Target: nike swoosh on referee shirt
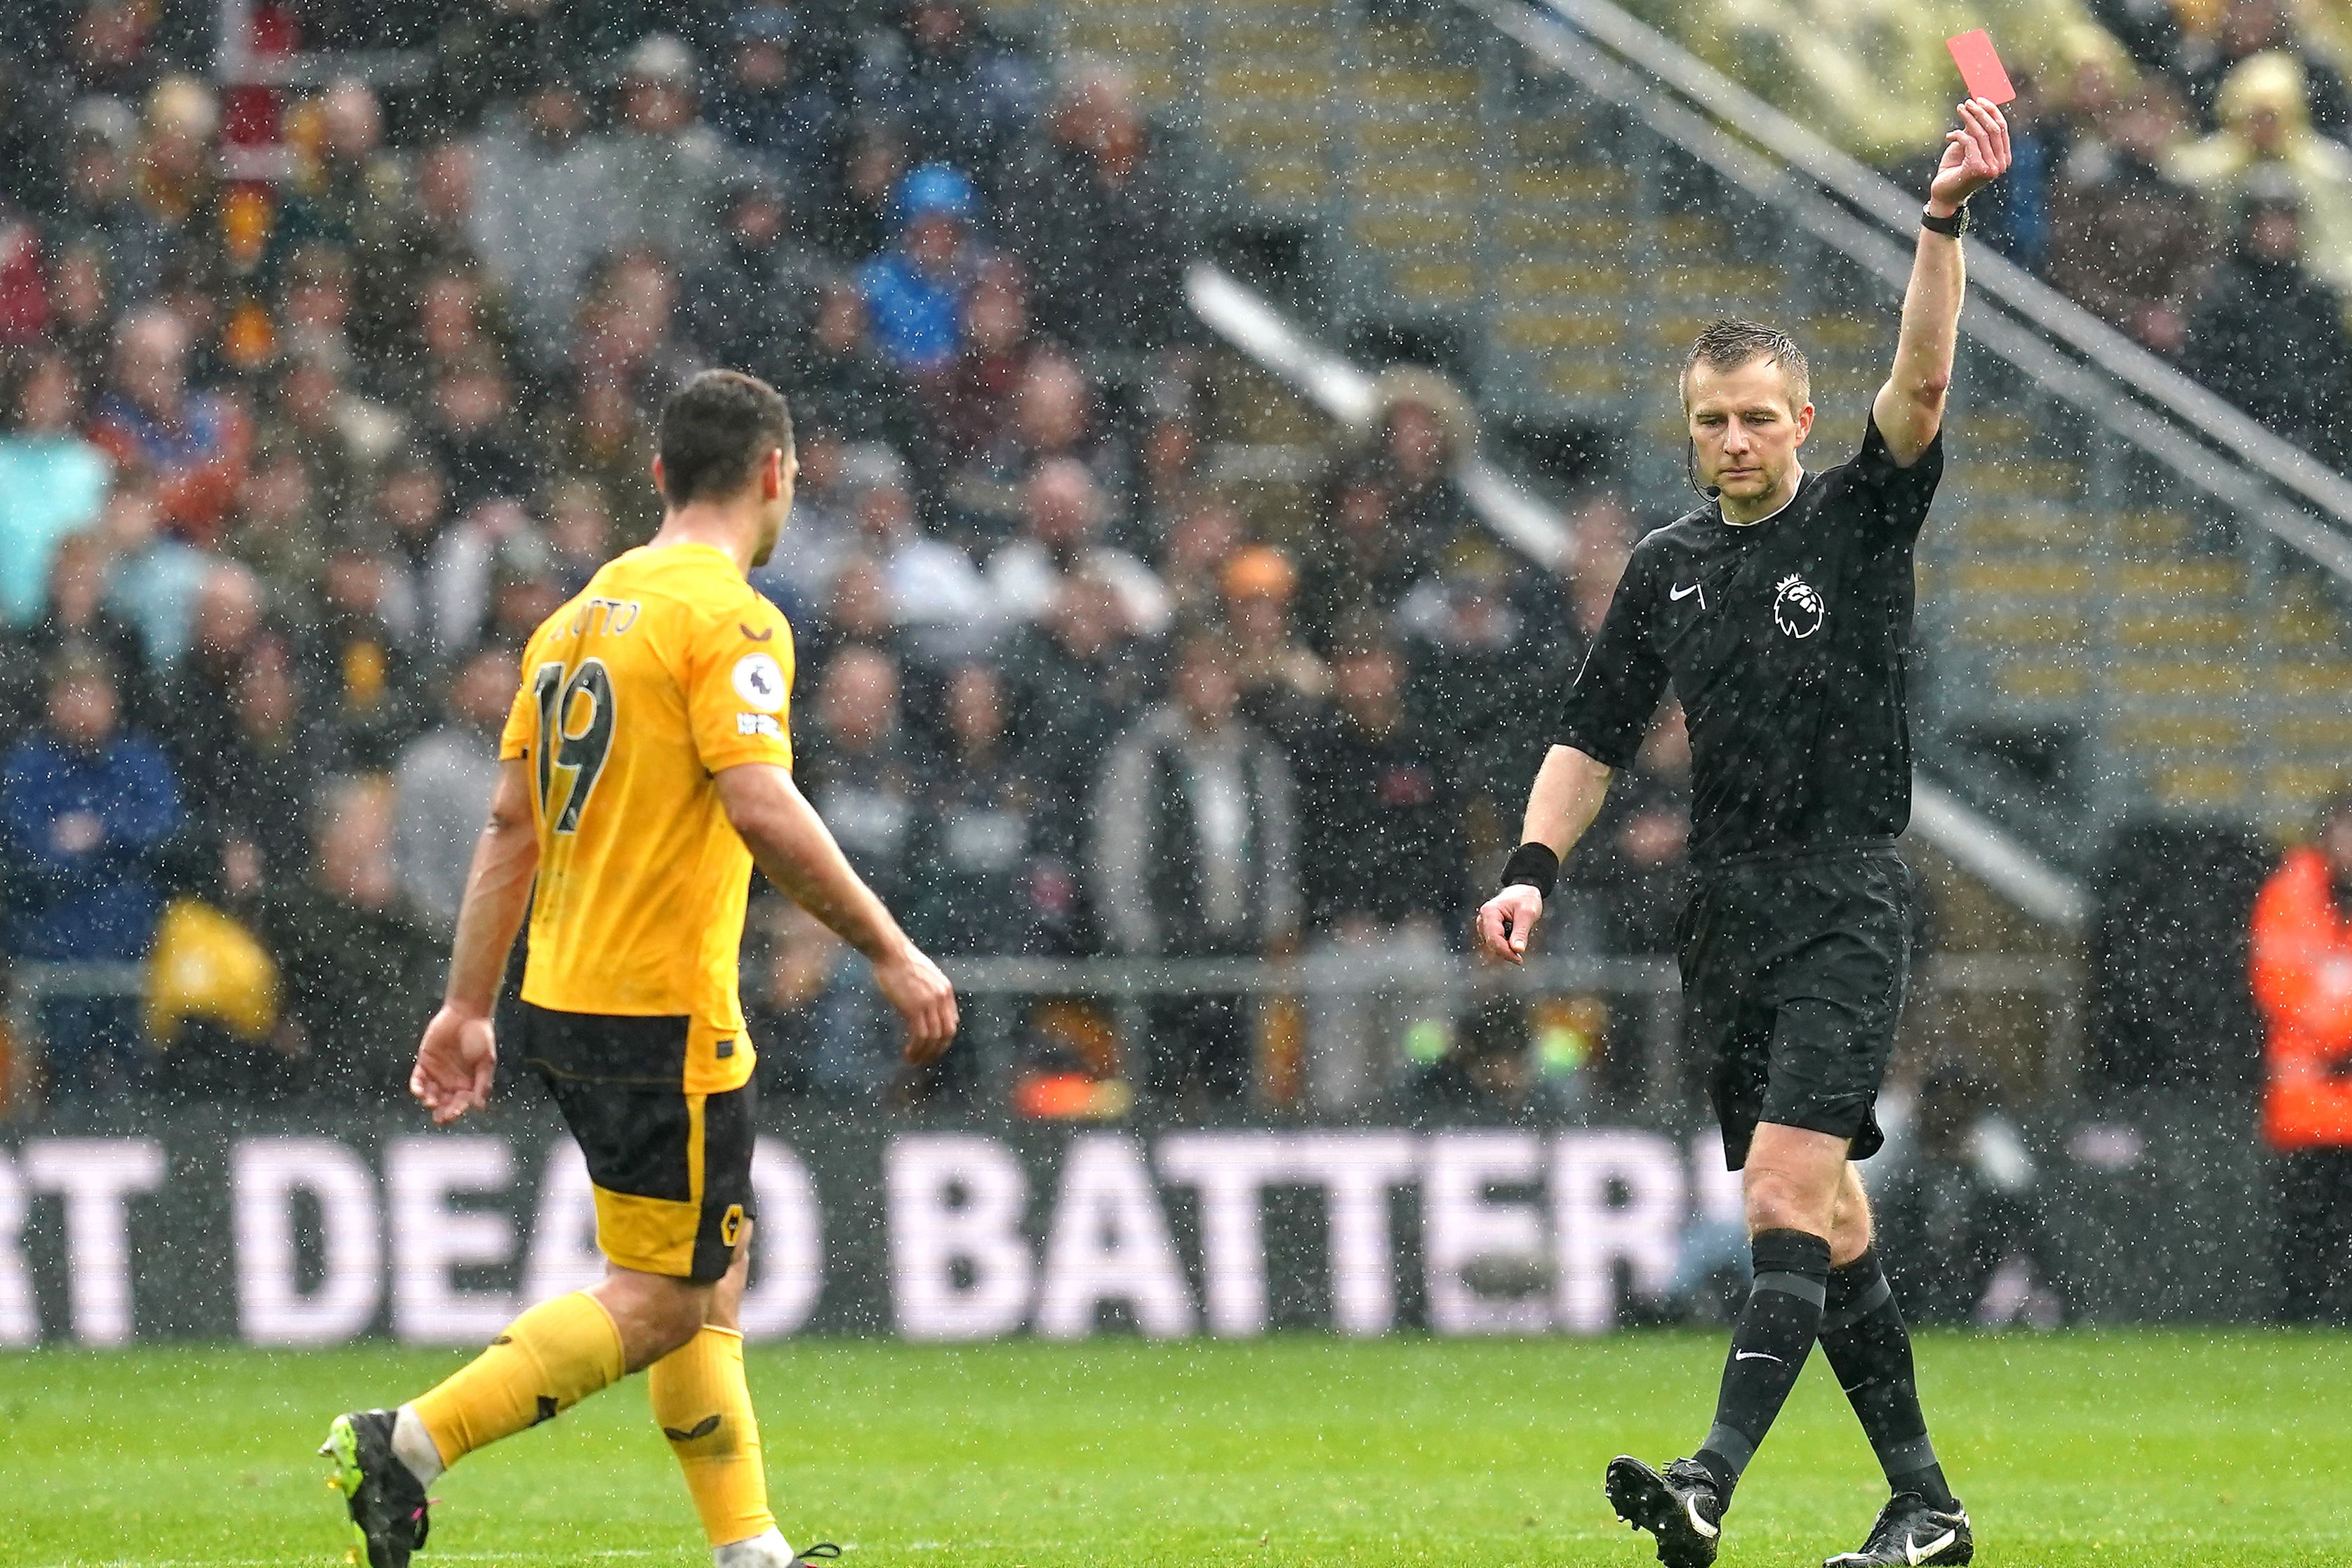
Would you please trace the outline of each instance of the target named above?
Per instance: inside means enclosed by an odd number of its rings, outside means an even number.
[[[1701,602],[1704,605],[1703,591],[1704,584],[1695,584],[1685,586],[1676,586],[1670,589],[1670,601],[1678,602],[1695,594],[1702,595]]]
[[[1785,1359],[1767,1352],[1735,1352],[1735,1361],[1744,1361],[1749,1359],[1769,1359],[1780,1363]]]

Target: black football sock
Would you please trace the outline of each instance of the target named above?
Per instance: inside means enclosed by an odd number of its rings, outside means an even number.
[[[1948,1511],[1958,1506],[1937,1460],[1917,1399],[1911,1345],[1906,1327],[1874,1249],[1850,1264],[1831,1271],[1820,1340],[1825,1354],[1883,1467],[1893,1492],[1916,1492],[1933,1508]]]
[[[1831,1251],[1825,1238],[1800,1231],[1776,1228],[1759,1233],[1750,1240],[1755,1274],[1750,1294],[1733,1333],[1713,1426],[1696,1458],[1713,1476],[1727,1507],[1733,1489],[1795,1384],[1822,1321]]]

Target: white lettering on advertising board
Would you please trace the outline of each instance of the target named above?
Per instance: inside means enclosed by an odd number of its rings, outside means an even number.
[[[823,1215],[814,1178],[797,1154],[781,1140],[763,1136],[757,1140],[751,1173],[755,1197],[751,1279],[739,1310],[739,1325],[746,1338],[754,1342],[788,1336],[804,1328],[814,1310],[825,1282]]]
[[[1535,1132],[1472,1131],[1439,1133],[1430,1141],[1423,1176],[1423,1241],[1431,1329],[1444,1335],[1539,1334],[1552,1323],[1549,1302],[1530,1287],[1549,1275],[1550,1248],[1542,1209],[1531,1196],[1503,1197],[1494,1188],[1538,1186],[1543,1175],[1542,1144]]]
[[[1045,1248],[1036,1319],[1037,1331],[1049,1338],[1074,1339],[1092,1335],[1104,1303],[1125,1302],[1139,1331],[1153,1339],[1181,1337],[1193,1332],[1197,1322],[1184,1273],[1139,1140],[1123,1134],[1083,1134],[1072,1140],[1066,1152]]]
[[[1169,1135],[1159,1143],[1158,1165],[1164,1179],[1197,1189],[1205,1317],[1211,1334],[1239,1339],[1262,1335],[1267,1329],[1268,1296],[1263,1219],[1264,1189],[1285,1179],[1296,1161],[1289,1139],[1252,1132],[1195,1132]]]
[[[897,1328],[914,1340],[979,1340],[1014,1332],[1026,1321],[1035,1260],[1020,1226],[1028,1200],[1027,1174],[1011,1150],[995,1139],[968,1134],[905,1135],[892,1140],[884,1159],[891,1289]]]
[[[164,1168],[163,1146],[152,1139],[51,1138],[28,1142],[21,1154],[26,1184],[34,1190],[58,1193],[64,1201],[68,1302],[75,1338],[87,1345],[117,1345],[129,1342],[134,1331],[128,1200],[162,1185]]]
[[[24,1251],[24,1233],[30,1212],[29,1196],[13,1162],[5,1152],[0,1152],[0,1344],[20,1346],[37,1343],[41,1335],[30,1268]]]
[[[1393,1189],[1416,1175],[1423,1140],[1407,1131],[1310,1131],[1295,1135],[1295,1168],[1301,1180],[1325,1188],[1334,1327],[1347,1336],[1377,1336],[1395,1326],[1396,1299],[1391,1211]]]
[[[314,1136],[242,1139],[234,1146],[230,1164],[240,1334],[248,1343],[278,1346],[331,1345],[363,1334],[379,1311],[383,1287],[383,1248],[375,1176],[358,1152],[337,1140]],[[319,1279],[306,1288],[300,1278],[295,1205],[299,1194],[315,1203]]]
[[[513,1179],[513,1150],[508,1139],[488,1135],[422,1135],[388,1140],[383,1153],[393,1257],[393,1331],[403,1342],[428,1344],[470,1344],[487,1342],[517,1314],[513,1293],[461,1288],[455,1272],[468,1266],[490,1268],[510,1261],[514,1244],[512,1222],[504,1215],[477,1207],[461,1209],[452,1201],[462,1194],[485,1199],[501,1192]]]
[[[1659,1134],[1615,1128],[1549,1133],[1489,1129],[1422,1133],[1401,1130],[1076,1131],[1038,1164],[1004,1139],[976,1132],[905,1132],[880,1142],[879,1226],[828,1225],[824,1191],[800,1155],[781,1138],[761,1137],[755,1154],[751,1278],[740,1314],[747,1339],[777,1339],[810,1326],[833,1277],[868,1282],[880,1323],[914,1341],[971,1341],[1019,1333],[1083,1339],[1122,1322],[1149,1336],[1259,1336],[1269,1328],[1277,1269],[1307,1267],[1270,1248],[1265,1206],[1269,1188],[1321,1188],[1331,1328],[1352,1336],[1391,1332],[1399,1317],[1401,1258],[1391,1215],[1400,1192],[1418,1186],[1417,1269],[1429,1327],[1441,1334],[1597,1332],[1615,1321],[1623,1288],[1654,1294],[1669,1285],[1686,1244],[1738,1224],[1738,1191],[1707,1138],[1685,1152]],[[468,1345],[487,1342],[525,1304],[601,1279],[593,1192],[583,1159],[567,1139],[525,1146],[505,1134],[467,1131],[389,1138],[378,1162],[332,1136],[249,1136],[230,1143],[225,1166],[236,1331],[251,1343],[294,1346],[341,1343],[384,1323],[403,1342]],[[41,1302],[63,1300],[68,1321],[45,1327],[90,1344],[119,1344],[137,1331],[133,1263],[155,1245],[163,1212],[131,1201],[162,1186],[165,1153],[155,1139],[32,1139],[0,1158],[0,1345],[41,1339]],[[63,1280],[40,1286],[40,1269],[63,1264]],[[32,1245],[35,1223],[59,1243]]]

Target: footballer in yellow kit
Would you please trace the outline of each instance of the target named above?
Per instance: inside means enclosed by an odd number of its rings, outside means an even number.
[[[782,616],[715,547],[693,543],[633,550],[607,565],[529,641],[499,754],[527,763],[540,853],[523,989],[521,1058],[545,1079],[585,1154],[594,1184],[600,1248],[611,1261],[649,1273],[715,1280],[726,1271],[749,1206],[750,1080],[753,1061],[738,996],[738,959],[753,858],[724,812],[712,775],[740,763],[792,764],[786,712],[792,669],[791,632]]]
[[[771,553],[789,512],[796,465],[785,401],[756,377],[711,370],[691,379],[662,411],[654,474],[667,510],[655,539],[611,563],[530,639],[501,747],[498,790],[467,878],[443,1004],[425,1031],[410,1088],[438,1125],[487,1104],[498,1058],[491,1015],[512,942],[530,916],[518,1054],[545,1083],[587,1160],[607,1271],[602,1284],[533,1305],[471,1363],[409,1403],[337,1416],[322,1447],[368,1568],[404,1568],[427,1538],[427,1486],[466,1454],[545,1420],[631,1373],[646,1369],[652,1413],[677,1460],[718,1568],[790,1568],[830,1548],[794,1552],[771,1513],[737,1319],[750,1258],[754,1050],[744,1033],[736,977],[753,866],[872,962],[877,985],[905,1021],[910,1060],[934,1060],[958,1026],[953,990],[855,873],[792,779],[787,709],[793,666],[790,626],[746,578]]]

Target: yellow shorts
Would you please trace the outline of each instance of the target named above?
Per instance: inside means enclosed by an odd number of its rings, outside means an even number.
[[[586,1161],[594,1190],[599,1249],[614,1265],[706,1284],[725,1275],[751,1210],[751,1160],[755,1137],[753,1085],[718,1093],[688,1093],[679,1086],[692,1026],[689,1019],[565,1013],[525,1004],[521,1006],[521,1054],[547,1085]]]

